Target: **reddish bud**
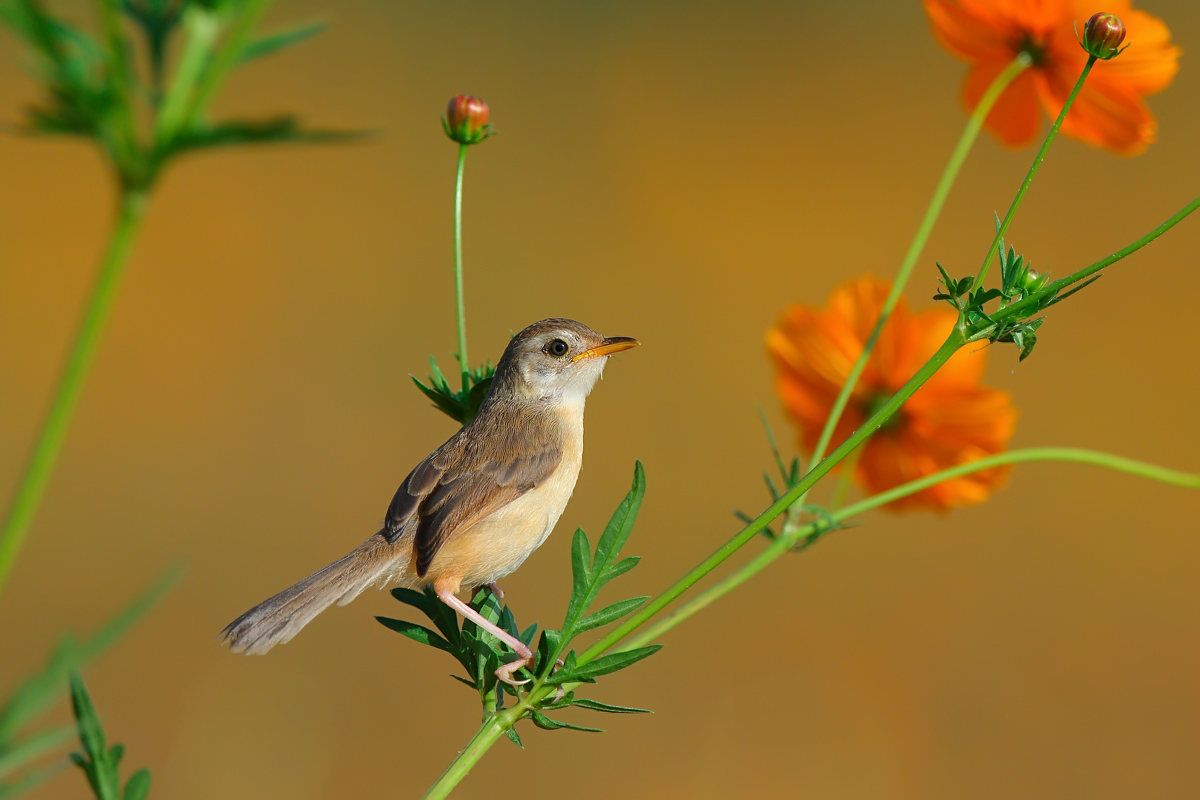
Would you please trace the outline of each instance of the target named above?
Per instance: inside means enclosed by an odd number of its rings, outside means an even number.
[[[1126,29],[1119,17],[1110,13],[1098,13],[1090,17],[1085,25],[1080,45],[1090,54],[1102,60],[1107,60],[1113,58],[1121,52],[1120,46],[1126,35]]]
[[[489,123],[489,108],[482,99],[468,95],[458,95],[450,100],[447,110],[442,119],[444,130],[451,139],[462,144],[469,145],[478,143],[493,134]]]

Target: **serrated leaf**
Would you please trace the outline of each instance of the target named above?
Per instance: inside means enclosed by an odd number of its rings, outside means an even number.
[[[569,705],[596,711],[607,713],[632,714],[652,713],[649,709],[645,709],[633,707],[628,707],[604,703],[586,698],[580,698],[570,701]]]
[[[453,652],[447,641],[432,631],[422,626],[410,622],[379,616],[375,616],[376,620],[386,627],[420,643],[425,644],[446,652]]]
[[[662,645],[657,644],[600,656],[591,662],[577,666],[570,673],[570,681],[584,681],[624,669],[648,657],[661,649]],[[565,667],[562,672],[567,671]]]
[[[237,61],[239,65],[264,57],[297,44],[317,35],[326,29],[327,23],[317,22],[265,35],[248,43],[242,50]]]
[[[535,710],[531,710],[530,715],[535,725],[546,730],[552,730],[567,729],[588,732],[603,732],[602,729],[576,725],[554,720]]]
[[[588,615],[579,621],[575,627],[576,633],[582,633],[610,623],[628,614],[643,604],[648,597],[642,596],[616,602]]]

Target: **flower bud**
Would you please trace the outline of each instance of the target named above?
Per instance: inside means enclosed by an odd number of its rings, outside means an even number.
[[[447,110],[442,119],[444,129],[449,138],[464,145],[477,144],[493,134],[489,123],[489,108],[482,99],[468,95],[457,95],[450,100]]]
[[[1026,295],[1032,294],[1042,289],[1049,284],[1049,276],[1040,273],[1032,269],[1028,269],[1018,278],[1019,287],[1023,290]]]
[[[1120,46],[1126,35],[1126,29],[1119,17],[1110,13],[1097,13],[1088,19],[1085,25],[1081,45],[1090,54],[1102,60],[1107,60],[1113,58],[1121,52]]]

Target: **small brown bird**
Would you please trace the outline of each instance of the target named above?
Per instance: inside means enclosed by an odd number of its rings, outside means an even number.
[[[244,613],[220,633],[233,652],[259,655],[288,640],[330,604],[346,605],[371,584],[420,588],[430,585],[443,602],[508,644],[520,657],[496,670],[501,680],[518,685],[512,674],[532,661],[532,651],[522,642],[491,623],[455,595],[462,589],[493,584],[515,570],[550,534],[571,496],[582,462],[584,400],[602,374],[608,355],[637,346],[637,340],[624,337],[604,338],[586,325],[567,319],[545,319],[530,326],[512,338],[497,365],[495,377],[475,417],[415,467],[395,493],[382,529],[346,556]]]

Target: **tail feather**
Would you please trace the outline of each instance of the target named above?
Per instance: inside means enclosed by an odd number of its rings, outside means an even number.
[[[289,588],[255,606],[227,625],[217,638],[228,643],[232,652],[253,655],[264,654],[274,646],[288,641],[319,613],[334,603],[346,605],[370,585],[402,574],[407,566],[407,557],[403,555],[400,542],[390,544],[381,534],[372,537],[346,556],[325,567]]]

